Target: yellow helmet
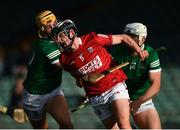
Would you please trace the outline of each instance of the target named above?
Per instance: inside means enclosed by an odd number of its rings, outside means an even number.
[[[50,23],[57,21],[57,18],[56,17],[51,11],[47,10],[48,11],[39,12],[41,13],[37,14],[36,19],[36,21],[38,28],[43,29],[41,28],[49,24]]]

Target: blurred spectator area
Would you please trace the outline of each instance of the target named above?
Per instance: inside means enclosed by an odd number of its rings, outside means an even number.
[[[37,38],[33,36],[29,36],[22,39],[17,43],[6,44],[2,44],[2,46],[0,46],[0,73],[1,77],[4,76],[12,76],[15,71],[16,71],[17,67],[21,66],[25,66],[27,65],[32,53],[32,44],[35,40]]]

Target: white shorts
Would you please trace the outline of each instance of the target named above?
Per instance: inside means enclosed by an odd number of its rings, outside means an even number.
[[[94,111],[98,117],[102,120],[103,120],[113,115],[112,109],[111,106],[112,101],[119,99],[124,99],[122,98],[129,99],[129,96],[126,84],[123,82],[124,83],[120,83],[115,86],[111,89],[105,92],[100,95],[92,97],[90,97],[90,102],[94,110]]]
[[[151,99],[147,101],[143,103],[142,103],[140,107],[136,112],[132,113],[134,115],[138,114],[145,111],[149,109],[155,109],[154,105],[152,101],[152,99]]]
[[[39,120],[43,118],[44,118],[46,112],[45,111],[44,107],[48,100],[54,97],[55,96],[59,95],[63,95],[64,96],[63,92],[61,88],[58,88],[53,91],[47,94],[43,95],[32,94],[28,93],[24,88],[23,97],[23,106],[26,113],[31,120]]]

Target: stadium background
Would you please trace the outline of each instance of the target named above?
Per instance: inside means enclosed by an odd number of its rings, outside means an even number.
[[[155,98],[154,102],[160,114],[163,128],[180,128],[180,103],[178,100],[180,92],[180,70],[179,66],[180,60],[179,56],[180,38],[180,18],[178,4],[177,0],[172,1],[168,0],[137,0],[139,1],[126,0],[122,1],[118,0],[91,0],[87,1],[79,0],[56,0],[52,1],[34,0],[27,1],[19,0],[13,1],[7,0],[5,1],[1,1],[0,6],[1,18],[0,23],[1,27],[0,32],[0,104],[8,105],[10,100],[11,92],[14,82],[13,69],[21,62],[27,62],[29,52],[31,47],[31,43],[36,39],[37,33],[34,17],[40,11],[49,9],[62,19],[68,18],[73,20],[76,24],[79,30],[79,35],[93,31],[101,33],[121,33],[124,26],[130,22],[141,22],[148,26],[148,43],[155,48],[162,46],[164,46],[168,49],[166,53],[160,54],[160,58],[162,67],[162,87],[160,93]],[[102,124],[93,112],[91,107],[87,105],[87,107],[72,114],[72,118],[75,128],[103,128]],[[70,107],[71,109],[77,106],[82,96],[84,96],[84,91],[76,86],[74,80],[66,71],[63,76],[63,88]],[[12,119],[5,115],[0,114],[0,128],[30,128],[29,122],[22,124],[15,123]],[[49,116],[50,128],[58,128],[54,120]]]

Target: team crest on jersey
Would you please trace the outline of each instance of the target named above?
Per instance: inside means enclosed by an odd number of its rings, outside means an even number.
[[[130,64],[130,68],[129,69],[131,70],[135,70],[136,68],[136,62],[131,62]]]
[[[93,52],[93,48],[91,47],[89,47],[88,50],[91,54]]]

